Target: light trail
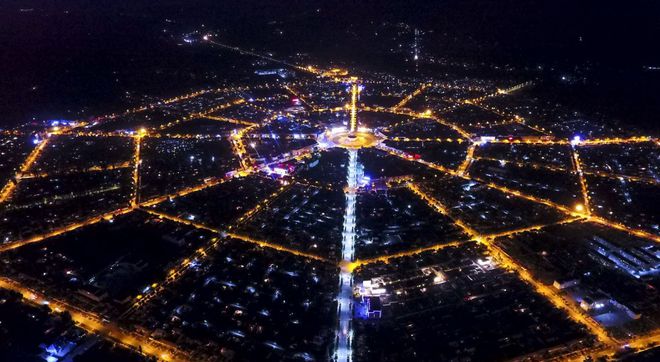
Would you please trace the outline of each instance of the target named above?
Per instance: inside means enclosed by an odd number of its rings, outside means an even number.
[[[496,184],[473,176],[465,176],[465,179],[474,181],[478,182],[491,189],[497,190],[501,192],[521,198],[556,209],[571,216],[577,216],[588,217],[588,215],[570,208],[566,206],[558,204],[554,202],[547,199],[541,198],[524,193],[517,190],[502,186]]]
[[[473,104],[484,110],[492,112],[500,116],[505,118],[509,118],[509,120],[504,121],[504,124],[511,123],[516,123],[539,133],[543,134],[547,136],[552,136],[552,132],[549,131],[542,127],[535,126],[527,123],[526,119],[516,114],[510,112],[506,112],[499,109],[494,106],[488,106],[481,103],[475,103]]]
[[[162,100],[148,104],[128,109],[121,113],[114,113],[97,117],[97,121],[96,125],[102,124],[120,117],[126,116],[131,114],[143,112],[148,110],[155,109],[164,104],[166,105],[181,101],[188,100],[209,93],[222,93],[237,90],[247,90],[249,87],[235,87],[233,88],[228,88],[206,89]],[[79,122],[81,123],[73,128],[83,127],[89,125],[85,122]]]
[[[432,85],[431,83],[424,83],[418,88],[413,92],[405,97],[398,103],[392,108],[395,110],[401,108],[407,104],[409,102],[415,97],[422,93],[425,89]]]
[[[14,129],[9,129],[3,130],[5,129],[1,130],[0,131],[0,135],[7,136],[22,136],[26,135],[26,133],[22,131]]]
[[[92,334],[98,334],[106,339],[120,344],[130,349],[163,361],[187,361],[192,360],[189,354],[166,342],[157,340],[149,336],[136,331],[129,331],[114,323],[103,320],[99,315],[79,308],[64,301],[48,297],[42,293],[27,287],[16,281],[0,276],[0,288],[14,291],[22,295],[24,301],[40,307],[45,305],[53,312],[59,313],[68,312],[77,326]]]
[[[191,264],[194,260],[200,261],[205,259],[208,255],[210,250],[214,248],[220,243],[221,239],[215,237],[205,246],[198,249],[190,256],[184,259],[173,268],[168,271],[166,279],[160,283],[152,283],[150,292],[146,294],[137,296],[134,302],[128,310],[121,315],[125,317],[145,305],[188,271]],[[275,250],[314,260],[330,263],[330,261],[317,255],[306,253],[277,244],[233,233],[226,233],[221,230],[196,222],[153,210],[145,209],[140,210],[160,218],[183,224],[218,234],[224,238],[225,236],[248,243],[255,244],[261,247]]]
[[[123,138],[132,138],[136,135],[131,131],[119,130],[121,131],[105,131],[107,132],[99,131],[72,131],[65,134],[76,137],[94,137],[101,138],[105,137],[110,138],[114,137]],[[151,135],[149,136],[153,137],[156,135]]]
[[[660,185],[660,181],[653,178],[648,177],[616,174],[595,170],[589,171],[582,170],[584,175],[601,177],[615,180],[619,180],[623,179],[629,181],[645,183],[655,185]]]
[[[21,165],[18,172],[7,183],[0,191],[0,204],[4,203],[9,199],[21,180],[23,174],[29,172],[32,166],[36,161],[48,143],[50,138],[44,138],[39,143],[28,155],[24,161]]]
[[[337,331],[338,347],[343,333],[346,349],[337,348],[334,359],[342,361],[352,361],[352,285],[354,268],[371,263],[382,262],[388,263],[392,259],[464,244],[475,240],[486,245],[491,253],[506,267],[516,271],[522,279],[556,306],[566,311],[572,319],[586,326],[602,342],[611,347],[607,353],[620,349],[621,343],[611,338],[604,329],[572,303],[543,283],[536,281],[532,274],[493,242],[495,238],[541,229],[548,226],[574,222],[591,222],[624,231],[637,236],[660,242],[660,237],[642,230],[631,229],[625,225],[602,218],[590,215],[588,188],[584,175],[641,180],[656,184],[656,180],[634,176],[615,175],[599,171],[591,172],[583,170],[576,147],[618,144],[630,144],[648,142],[658,143],[657,138],[643,137],[595,139],[583,141],[576,145],[572,154],[575,170],[568,170],[548,165],[537,165],[555,171],[576,172],[580,177],[581,188],[587,212],[577,211],[553,202],[468,176],[467,171],[472,160],[485,158],[474,158],[473,154],[476,144],[472,144],[464,161],[456,170],[450,170],[440,165],[422,160],[412,160],[407,153],[391,148],[383,147],[382,149],[406,160],[421,163],[430,168],[458,177],[479,182],[490,188],[512,195],[549,206],[570,215],[569,218],[550,224],[538,225],[486,235],[480,235],[473,229],[450,215],[446,206],[421,191],[418,186],[411,183],[405,185],[418,195],[437,211],[444,214],[474,239],[431,245],[426,247],[363,260],[355,260],[354,255],[355,229],[355,199],[357,191],[357,180],[351,188],[351,152],[355,152],[355,164],[357,164],[357,151],[349,151],[348,186],[345,190],[347,200],[342,237],[342,251],[341,272],[339,278],[340,290],[338,296],[339,327]],[[181,196],[225,181],[222,179],[215,179],[170,195],[160,196],[141,204],[138,196],[139,188],[140,136],[137,136],[134,177],[134,182],[137,190],[131,202],[131,208],[121,209],[104,215],[128,212],[141,206],[153,205],[171,198]],[[242,235],[229,233],[224,235],[257,245],[328,263],[332,262],[320,256],[306,253],[280,245]],[[404,114],[417,118],[428,118],[448,126],[470,139],[470,135],[459,127],[430,114],[401,111],[395,110],[404,105],[424,89],[419,89],[405,98],[388,113]],[[26,171],[17,173],[13,181],[0,191],[0,202],[9,199],[19,180],[32,177],[47,177],[32,174]],[[650,348],[652,343],[660,343],[660,333],[637,337],[629,341],[631,348]],[[191,259],[185,258],[174,269],[170,270],[166,281],[155,286],[165,288],[172,276],[172,281],[179,278],[189,266]],[[351,130],[357,129],[357,109],[356,82],[351,84]],[[252,162],[245,163],[242,154],[246,154],[241,134],[238,138],[240,145],[232,145],[241,159],[242,175],[252,171]],[[217,233],[223,231],[198,223],[191,224],[187,220],[164,214],[157,214],[161,217]],[[515,140],[511,142],[497,141],[493,143],[525,143],[542,145],[557,144],[570,144],[570,141],[558,140],[539,140],[533,141]],[[193,258],[203,258],[211,246],[215,247],[222,239],[214,238],[208,245],[195,251]],[[207,118],[252,126],[257,124],[249,122],[207,115]],[[134,342],[135,336],[126,337],[127,344],[122,338],[116,339],[118,342],[137,349],[140,342]],[[247,220],[265,205],[260,203],[256,208],[249,211],[244,216]],[[305,68],[283,62],[285,64],[316,74],[321,73],[310,67]],[[543,131],[526,124],[522,118],[516,118],[517,122],[540,132]],[[102,171],[101,166],[94,166],[82,172]],[[172,359],[171,354],[151,355],[168,360]],[[43,239],[61,234],[56,231],[61,229],[51,231]],[[275,61],[278,60],[249,52],[244,53]],[[143,295],[139,302],[145,303],[152,298]],[[51,301],[51,308],[63,309],[56,302]],[[516,89],[498,90],[497,94],[505,94]],[[174,102],[185,99],[181,96],[163,102]],[[81,226],[77,223],[66,227],[74,230]],[[421,141],[443,141],[439,139],[421,139]],[[163,135],[153,134],[144,137],[162,137]],[[189,117],[203,116],[203,113],[195,113]],[[29,291],[27,295],[34,299],[36,295]],[[530,166],[530,164],[512,162],[513,164]],[[142,210],[153,215],[158,212],[147,210]],[[204,94],[211,91],[202,91],[194,95]],[[5,249],[0,245],[0,252],[14,248]],[[1,282],[5,279],[0,279],[0,287],[6,287]],[[233,50],[244,52],[237,48],[229,47]],[[249,104],[253,107],[263,109],[263,107]],[[200,136],[177,136],[191,138]],[[139,111],[149,109],[142,106]],[[459,137],[456,142],[464,142]],[[141,340],[149,336],[140,336]],[[45,139],[40,146],[45,146]],[[407,141],[412,139],[406,138],[401,140]],[[84,225],[90,225],[98,220]],[[96,219],[92,218],[84,222]],[[142,351],[148,354],[152,352]]]
[[[505,95],[534,84],[531,80],[527,82],[521,83],[505,89],[499,89],[495,92],[481,97],[467,100],[459,101],[457,102],[461,103],[474,105],[484,110],[492,112],[500,116],[511,119],[499,122],[499,124],[517,123],[541,134],[550,135],[553,133],[544,128],[528,124],[524,118],[518,115],[508,112],[503,111],[494,106],[490,105],[490,106],[483,104],[486,99],[501,95]]]
[[[346,204],[343,225],[342,238],[342,257],[339,278],[339,289],[337,297],[337,310],[338,322],[337,326],[334,356],[334,362],[351,362],[353,357],[352,347],[353,331],[352,325],[353,313],[353,295],[352,291],[353,277],[352,271],[354,267],[353,261],[355,252],[356,224],[355,208],[357,196],[356,192],[358,187],[358,151],[355,149],[349,149],[349,162],[347,172],[347,186],[345,189]]]

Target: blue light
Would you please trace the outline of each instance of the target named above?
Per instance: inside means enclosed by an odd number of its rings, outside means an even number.
[[[580,144],[582,141],[581,136],[577,135],[575,135],[570,141],[571,146],[575,146]]]

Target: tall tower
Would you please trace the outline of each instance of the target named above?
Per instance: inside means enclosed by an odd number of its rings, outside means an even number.
[[[417,73],[418,69],[419,51],[419,36],[420,34],[419,29],[415,28],[414,31],[413,53],[413,58],[415,65],[415,70]]]
[[[354,134],[357,130],[357,102],[359,94],[359,86],[357,80],[353,80],[351,84],[351,97],[350,120],[350,125],[349,130],[350,134]]]

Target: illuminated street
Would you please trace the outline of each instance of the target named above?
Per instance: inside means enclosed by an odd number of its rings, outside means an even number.
[[[337,296],[338,306],[337,314],[338,314],[337,340],[335,350],[335,358],[338,362],[343,361],[349,362],[352,361],[352,343],[353,331],[352,326],[353,312],[352,291],[353,279],[352,270],[342,266],[339,276],[339,291]],[[349,150],[349,160],[347,172],[347,183],[345,195],[346,199],[346,204],[343,224],[342,241],[342,265],[349,265],[354,259],[355,239],[356,235],[355,224],[356,191],[357,185],[357,162],[358,156],[356,150]]]
[[[653,61],[624,69],[586,58],[599,47],[590,23],[541,38],[496,15],[498,8],[470,2],[439,15],[433,7],[383,5],[386,16],[370,5],[301,7],[297,5],[187,4],[174,1],[173,5],[127,5],[102,9],[118,23],[102,27],[118,32],[96,38],[96,12],[83,20],[77,7],[11,6],[11,20],[18,15],[27,22],[6,37],[26,34],[25,44],[38,41],[24,29],[58,23],[62,41],[91,38],[99,49],[65,48],[99,55],[71,69],[78,59],[40,44],[63,63],[43,71],[31,69],[20,79],[6,116],[19,118],[0,127],[0,360],[89,361],[310,361],[357,362],[386,361],[614,361],[654,360],[660,352],[660,220],[657,208],[660,183],[660,144],[656,125],[645,118],[655,105],[642,91],[659,68]],[[565,46],[555,60],[534,57],[515,47],[533,37],[532,49]],[[35,50],[16,53],[27,58],[17,69],[42,61]],[[343,27],[328,21],[339,14],[347,20]],[[74,76],[99,78],[77,85]],[[514,29],[516,37],[499,37]],[[67,91],[54,87],[60,79]]]

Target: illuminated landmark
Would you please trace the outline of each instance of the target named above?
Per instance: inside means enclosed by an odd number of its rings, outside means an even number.
[[[600,291],[621,278],[641,290],[653,290],[646,281],[660,273],[657,227],[646,214],[632,220],[634,189],[652,190],[660,184],[654,175],[619,161],[617,170],[596,163],[616,156],[610,148],[621,147],[629,160],[657,152],[658,138],[643,136],[582,138],[552,124],[533,124],[497,102],[532,84],[527,82],[501,89],[495,83],[438,80],[350,77],[348,71],[297,65],[204,38],[204,43],[305,72],[305,77],[205,90],[163,100],[85,122],[47,127],[39,133],[21,130],[2,131],[7,143],[32,144],[18,156],[11,176],[0,191],[4,231],[0,251],[4,260],[0,287],[18,292],[30,303],[47,307],[55,313],[68,312],[81,329],[158,359],[172,361],[212,360],[220,351],[239,360],[296,359],[350,362],[382,356],[380,347],[396,354],[407,343],[439,359],[433,348],[445,348],[447,360],[470,360],[483,331],[490,347],[506,340],[506,360],[527,355],[530,360],[581,356],[608,357],[630,348],[648,349],[660,341],[660,328],[612,333],[617,313],[623,311],[628,321],[655,324],[637,307],[653,303],[634,303],[622,297],[604,297]],[[110,303],[77,293],[87,304],[69,296],[86,287],[100,289],[98,278],[81,275],[99,259],[123,260],[126,250],[148,260],[161,245],[132,250],[133,238],[116,237],[112,242],[132,244],[97,248],[113,257],[96,258],[90,248],[80,268],[75,257],[84,231],[93,230],[98,237],[119,230],[134,236],[137,226],[150,230],[172,253],[137,283],[108,283],[128,288],[125,296]],[[603,202],[602,192],[621,187],[625,212]],[[594,289],[594,271],[581,269],[590,262],[607,279]],[[393,347],[369,333],[390,328]],[[548,278],[545,269],[560,273],[578,268],[579,276]],[[385,105],[364,100],[369,95],[393,98]],[[442,333],[439,344],[428,343],[430,333]],[[116,266],[98,268],[111,280]],[[547,263],[541,278],[534,263]],[[54,269],[62,259],[67,261],[65,270]],[[491,322],[503,328],[481,328]],[[493,118],[484,122],[474,114]],[[64,182],[76,178],[74,187]]]

